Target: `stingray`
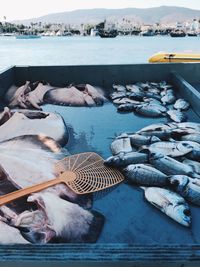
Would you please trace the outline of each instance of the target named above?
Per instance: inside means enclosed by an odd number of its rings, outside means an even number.
[[[3,113],[0,116],[0,141],[2,141],[23,135],[33,135],[42,134],[47,135],[52,138],[60,144],[64,146],[67,142],[69,137],[67,128],[62,118],[59,114],[55,113],[42,112],[34,111],[21,110],[17,111],[11,111],[7,108],[5,108]]]
[[[23,237],[20,232],[16,227],[9,226],[8,224],[4,222],[4,218],[0,216],[0,244],[6,245],[7,244],[28,244],[29,242],[24,238]]]
[[[4,98],[8,102],[9,107],[13,108],[17,107],[27,109],[36,109],[41,110],[41,105],[50,103],[51,104],[55,104],[69,106],[86,106],[93,107],[91,106],[101,105],[105,102],[106,98],[104,96],[103,92],[98,88],[92,86],[88,84],[78,85],[71,85],[67,87],[63,88],[56,88],[45,82],[40,82],[30,83],[28,80],[24,85],[18,88],[14,86],[9,89]]]
[[[25,239],[33,243],[60,242],[95,242],[102,228],[104,219],[102,215],[94,211],[90,212],[82,208],[79,204],[90,209],[91,205],[91,198],[87,196],[79,196],[72,192],[65,184],[59,184],[28,197],[28,201],[23,204],[22,200],[16,200],[8,205],[12,208],[12,212],[3,210],[5,218],[10,225],[18,228]],[[0,188],[1,194],[5,194],[9,191],[14,191],[19,188],[23,188],[52,179],[57,175],[54,166],[56,162],[66,156],[59,144],[49,137],[38,135],[35,136],[27,135],[14,138],[0,143],[0,170],[1,184]],[[22,205],[19,210],[17,206]]]
[[[15,217],[11,220],[11,224],[19,228],[23,236],[32,243],[64,242],[76,243],[89,242],[96,242],[104,223],[104,217],[99,212],[93,211],[89,211],[84,209],[78,205],[62,199],[58,196],[50,192],[43,192],[41,193],[36,193],[28,198],[28,202],[33,202],[37,204],[38,210],[34,211],[26,211]]]

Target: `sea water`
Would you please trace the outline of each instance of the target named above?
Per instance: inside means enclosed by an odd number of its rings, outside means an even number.
[[[200,37],[172,38],[168,36],[142,37],[138,36],[128,36],[106,39],[102,39],[99,37],[80,37],[74,36],[72,37],[43,37],[40,39],[17,39],[14,37],[0,37],[0,69],[4,69],[12,65],[77,65],[100,64],[122,64],[143,63],[148,62],[148,58],[159,51],[172,52],[193,52],[200,53],[199,43],[200,41]]]

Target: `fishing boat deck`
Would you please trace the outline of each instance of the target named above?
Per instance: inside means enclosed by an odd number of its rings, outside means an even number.
[[[21,261],[27,259],[34,261],[42,259],[46,261],[50,259],[57,261],[69,260],[82,261],[110,261],[114,260],[129,261],[149,261],[154,260],[181,261],[183,258],[188,261],[193,260],[200,260],[199,254],[200,250],[200,215],[199,208],[191,205],[192,217],[192,227],[188,229],[173,221],[144,200],[142,189],[123,183],[112,190],[94,195],[93,208],[101,212],[105,217],[105,225],[97,243],[93,245],[85,244],[81,245],[77,244],[51,244],[44,246],[31,245],[29,250],[26,245],[15,248],[11,246],[0,246],[0,253],[4,260],[17,260],[10,255],[5,254],[6,249],[11,249],[16,257],[19,252]],[[110,91],[112,83],[128,84],[139,81],[153,81],[157,82],[165,80],[174,84],[178,96],[185,98],[191,103],[192,108],[187,111],[188,121],[200,122],[199,112],[198,108],[200,99],[199,94],[188,82],[191,75],[198,77],[200,70],[200,64],[147,64],[141,65],[108,66],[30,67],[17,67],[9,69],[0,75],[1,94],[3,95],[12,84],[21,85],[27,80],[47,80],[55,86],[61,86],[71,83],[90,83]],[[105,158],[111,155],[109,147],[113,137],[123,132],[134,132],[149,124],[169,121],[166,117],[155,119],[145,118],[131,113],[125,114],[117,113],[116,106],[109,102],[100,107],[89,108],[83,107],[68,107],[52,105],[43,105],[44,111],[58,112],[64,119],[70,131],[70,138],[66,147],[71,154],[88,151],[95,151]],[[30,253],[35,253],[36,258]]]

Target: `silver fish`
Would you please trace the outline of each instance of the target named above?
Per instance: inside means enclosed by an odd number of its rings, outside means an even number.
[[[181,137],[181,140],[184,141],[191,141],[196,142],[200,144],[200,131],[199,133],[195,133],[184,135]]]
[[[172,120],[179,123],[182,122],[186,121],[187,119],[187,118],[186,114],[178,110],[170,110],[168,111],[167,112],[167,113]]]
[[[189,159],[185,159],[183,162],[184,164],[189,166],[194,170],[192,171],[200,175],[200,162],[194,161]]]
[[[154,104],[161,105],[161,102],[158,100],[157,99],[144,97],[143,100],[144,102]]]
[[[134,93],[138,92],[136,93],[141,92],[143,91],[141,87],[140,87],[135,84],[128,84],[130,85],[126,85],[126,89],[131,92],[136,92]]]
[[[131,143],[132,146],[141,147],[139,146],[147,145],[157,142],[161,141],[158,137],[154,136],[146,136],[139,134],[131,134],[133,135],[129,135]]]
[[[135,112],[136,112],[144,116],[149,117],[158,117],[163,116],[166,111],[165,107],[164,107],[160,105],[149,104],[145,104],[143,105],[139,105],[135,107]]]
[[[152,87],[147,90],[149,91],[147,92],[152,93],[156,95],[160,93],[160,90],[159,89],[154,87],[155,88]]]
[[[173,104],[176,100],[176,98],[174,94],[170,92],[169,91],[166,95],[161,98],[161,100],[163,103],[164,104]]]
[[[143,101],[144,96],[145,98],[146,93],[142,91],[138,91],[140,92],[130,92],[132,93],[128,94],[129,98],[137,101]]]
[[[119,106],[118,106],[117,110],[121,112],[129,112],[134,111],[137,105],[132,103],[126,103],[128,104],[123,104]]]
[[[146,163],[148,161],[148,157],[147,154],[136,152],[131,152],[127,153],[122,153],[116,156],[109,157],[105,162],[105,165],[109,166],[118,167],[126,167],[127,165],[141,163]]]
[[[124,92],[115,92],[111,94],[110,93],[110,98],[113,100],[120,98],[126,97],[126,93]]]
[[[192,149],[192,150],[187,156],[187,158],[195,160],[200,161],[200,144],[196,142],[190,141],[181,141],[188,145],[188,147],[191,147]]]
[[[159,123],[155,124],[152,124],[145,127],[138,131],[137,133],[151,132],[156,131],[167,131],[165,130],[169,131],[167,130],[171,131],[172,129],[176,129],[177,127],[178,126],[174,123],[166,124]]]
[[[114,140],[111,144],[111,149],[112,155],[118,155],[120,153],[125,153],[132,152],[132,149],[130,139],[128,136],[129,135],[124,135],[126,136],[121,136],[121,138],[118,138]]]
[[[141,103],[138,101],[132,100],[126,97],[122,98],[120,98],[113,100],[113,103],[117,105],[128,104],[136,104],[136,105]]]
[[[183,129],[192,129],[198,131],[200,131],[200,123],[190,122],[182,122],[184,123],[180,123],[178,124],[178,128]]]
[[[137,82],[136,85],[145,90],[149,89],[150,87],[149,83],[147,82],[143,83],[141,82]]]
[[[174,107],[176,109],[181,110],[185,110],[189,109],[190,105],[188,102],[183,99],[179,99],[175,102]]]
[[[173,157],[176,157],[183,156],[189,153],[193,150],[193,147],[185,141],[176,142],[178,141],[171,142],[165,141],[164,141],[162,142],[158,142],[154,143],[149,146],[143,147],[145,150],[146,148],[152,153],[161,153],[161,154]]]
[[[126,87],[122,85],[113,84],[113,89],[117,91],[118,92],[126,92]]]
[[[192,167],[189,166],[165,155],[154,153],[150,155],[150,163],[156,167],[154,168],[156,168],[161,171],[167,175],[182,175],[195,176],[195,174],[193,171]]]
[[[145,192],[145,197],[147,201],[160,210],[168,216],[177,222],[183,225],[184,226],[189,227],[191,224],[191,214],[190,209],[184,198],[173,192],[169,190],[157,187],[151,187],[147,188],[144,188]]]
[[[163,173],[156,169],[150,166],[143,164],[134,164],[127,166],[123,171],[126,178],[131,182],[135,184],[147,186],[162,186],[166,185],[167,181],[167,176]]]
[[[178,193],[187,200],[196,205],[200,206],[200,185],[198,180],[197,182],[195,181],[199,179],[191,179],[190,177],[182,175],[175,175],[169,178],[169,180],[170,186],[172,190],[177,192]]]

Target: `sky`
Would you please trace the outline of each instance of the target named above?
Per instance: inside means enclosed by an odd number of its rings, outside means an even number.
[[[52,13],[68,11],[79,9],[102,8],[123,8],[132,7],[141,8],[154,7],[163,5],[167,5],[188,7],[194,9],[200,9],[200,0],[4,0],[6,1],[0,0],[2,2],[0,6],[0,21],[2,21],[5,15],[7,21],[11,20],[20,19],[25,19],[37,17]]]

